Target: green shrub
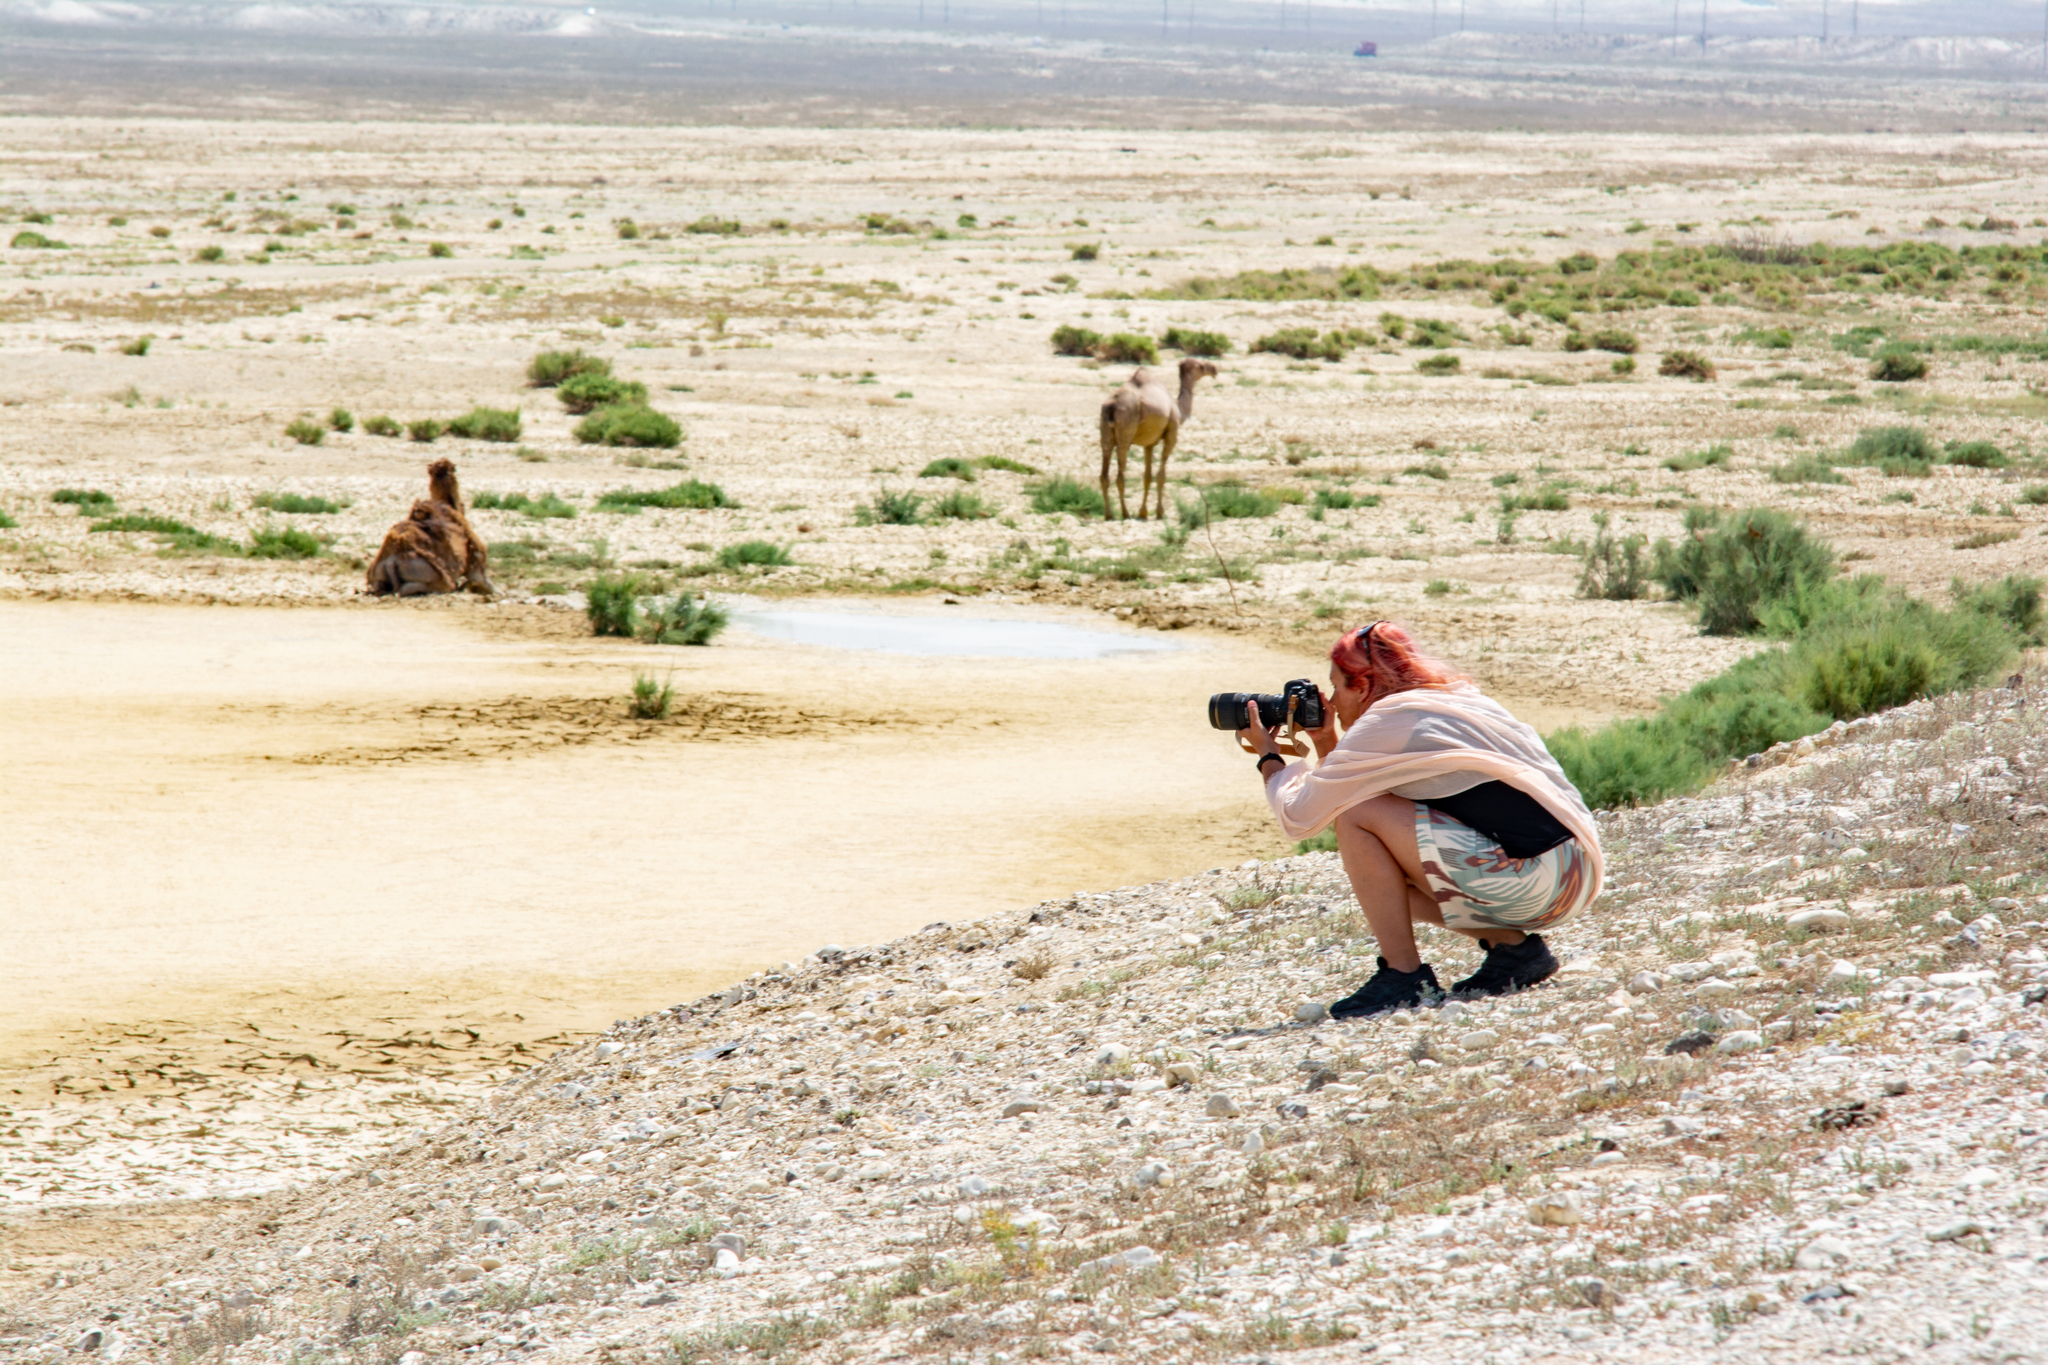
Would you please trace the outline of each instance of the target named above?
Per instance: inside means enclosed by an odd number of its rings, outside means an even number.
[[[344,510],[352,504],[346,501],[335,501],[317,496],[309,496],[286,492],[267,492],[256,495],[252,500],[252,506],[260,509],[289,514],[333,514]]]
[[[1319,337],[1314,327],[1298,326],[1283,329],[1258,339],[1251,347],[1252,353],[1274,353],[1304,360],[1312,359],[1336,362],[1343,360],[1349,348],[1349,338],[1343,333],[1334,330]]]
[[[519,410],[503,410],[477,405],[470,412],[450,421],[446,427],[447,433],[458,438],[480,440],[499,443],[510,443],[518,440],[522,432],[522,419]]]
[[[996,511],[978,495],[967,490],[956,490],[941,497],[932,504],[932,516],[942,519],[976,520],[992,518]]]
[[[1175,326],[1167,329],[1160,338],[1160,345],[1180,351],[1185,355],[1206,357],[1218,357],[1228,354],[1232,348],[1230,340],[1221,333],[1183,328]]]
[[[247,552],[250,557],[272,559],[307,559],[319,556],[324,550],[324,544],[309,532],[291,528],[263,527],[254,532]]]
[[[1772,480],[1782,484],[1808,483],[1845,484],[1848,480],[1836,471],[1826,457],[1812,453],[1803,453],[1790,462],[1770,467],[1769,474]]]
[[[436,241],[429,244],[428,255],[433,258],[449,258],[453,256],[453,249],[448,243]]]
[[[195,263],[216,263],[222,260],[225,254],[223,248],[217,245],[211,245],[200,248],[195,254]]]
[[[2023,504],[2037,506],[2048,505],[2048,483],[2025,487],[2018,496],[2017,501]]]
[[[115,505],[115,499],[103,490],[70,488],[57,489],[51,496],[51,502],[77,506],[81,515],[100,515],[113,509]]]
[[[1881,348],[1874,359],[1870,371],[1871,379],[1884,382],[1905,382],[1923,378],[1928,370],[1926,360],[1910,343],[1892,342]]]
[[[682,428],[672,419],[646,406],[626,404],[599,408],[589,413],[574,429],[575,440],[587,444],[601,444],[616,447],[649,447],[672,448],[682,440]]]
[[[942,457],[931,461],[920,471],[919,478],[945,477],[971,482],[977,478],[975,462],[955,457]]]
[[[1695,507],[1685,513],[1685,537],[1676,548],[1668,540],[1657,543],[1653,573],[1672,598],[1699,602],[1701,631],[1710,634],[1747,634],[1760,628],[1759,606],[1808,584],[1823,582],[1834,574],[1834,552],[1791,518],[1772,509],[1752,508],[1723,520],[1717,512]]]
[[[1370,302],[1379,299],[1380,278],[1371,266],[1354,266],[1339,270],[1328,268],[1285,268],[1277,270],[1252,270],[1225,277],[1198,277],[1148,293],[1152,298],[1193,300],[1242,299],[1270,302],[1317,300]]]
[[[2042,598],[2044,579],[2014,574],[1994,583],[1968,586],[1958,579],[1952,581],[1951,593],[1958,609],[1988,615],[2002,621],[2022,643],[2037,646],[2044,644],[2043,624],[2044,616]]]
[[[1382,504],[1381,494],[1358,494],[1348,489],[1335,489],[1323,488],[1317,490],[1314,499],[1316,506],[1328,510],[1341,510],[1376,507]]]
[[[1588,334],[1572,332],[1564,339],[1563,349],[1574,352],[1592,349],[1632,356],[1639,348],[1640,343],[1636,334],[1620,329],[1601,329]]]
[[[756,539],[725,547],[719,550],[714,557],[714,562],[722,568],[731,571],[752,567],[783,567],[793,563],[788,546]]]
[[[1634,356],[1619,356],[1610,363],[1610,373],[1617,375],[1626,375],[1633,374],[1638,366]]]
[[[1159,361],[1155,343],[1148,337],[1139,334],[1119,332],[1108,337],[1102,342],[1099,352],[1100,358],[1110,363],[1155,364]]]
[[[142,533],[162,535],[195,537],[202,534],[189,525],[171,518],[148,514],[130,514],[96,521],[88,526],[89,533]]]
[[[640,235],[638,226],[630,219],[621,219],[616,226],[616,232],[619,239],[624,240],[637,240]]]
[[[625,512],[644,507],[667,509],[700,509],[737,508],[740,504],[728,497],[721,486],[692,478],[663,489],[645,491],[628,489],[619,489],[606,492],[597,499],[595,506],[600,511]]]
[[[1797,739],[1827,728],[1833,717],[1768,686],[1752,686],[1738,674],[1730,673],[1703,683],[1667,705],[1666,716],[1706,762],[1719,762],[1761,751],[1777,743]]]
[[[680,646],[707,646],[729,623],[728,613],[706,596],[699,599],[684,591],[668,602],[655,604],[641,628],[642,639],[654,644]]]
[[[1263,491],[1250,488],[1233,480],[1197,488],[1197,499],[1178,501],[1177,511],[1181,526],[1196,528],[1207,525],[1214,518],[1239,519],[1259,518],[1273,515],[1281,505],[1280,501]]]
[[[329,428],[340,433],[348,433],[354,428],[355,422],[353,414],[347,409],[337,406],[331,410],[328,419]]]
[[[1641,534],[1631,534],[1617,538],[1610,531],[1611,518],[1606,511],[1594,514],[1595,537],[1582,556],[1582,572],[1578,590],[1580,597],[1601,600],[1635,600],[1645,596],[1649,583],[1649,566],[1644,553],[1648,538]]]
[[[684,230],[689,234],[700,235],[736,236],[742,234],[743,226],[738,219],[721,219],[713,215],[707,214],[687,225]]]
[[[1094,357],[1103,342],[1102,335],[1091,330],[1062,324],[1052,333],[1052,345],[1056,355]]]
[[[15,234],[10,241],[10,247],[18,249],[44,249],[59,250],[68,249],[67,244],[31,230],[25,230]]]
[[[1677,307],[1698,307],[1701,301],[1699,296],[1695,291],[1684,288],[1676,288],[1668,291],[1664,298],[1665,305]]]
[[[571,519],[577,516],[577,510],[551,490],[536,498],[519,491],[502,494],[487,491],[477,494],[471,505],[478,510],[500,510],[517,511],[535,519]]]
[[[1402,474],[1431,478],[1440,481],[1447,481],[1450,477],[1450,472],[1440,461],[1432,460],[1426,463],[1409,465],[1403,469]]]
[[[1458,373],[1461,369],[1461,357],[1455,354],[1443,353],[1427,357],[1416,362],[1415,367],[1417,371],[1427,375],[1446,375]]]
[[[1533,493],[1500,495],[1500,505],[1503,512],[1521,512],[1534,510],[1549,511],[1569,510],[1570,502],[1565,490],[1552,486]]]
[[[19,528],[19,522],[4,509],[0,509],[0,530]]]
[[[610,376],[611,362],[576,349],[568,351],[543,351],[530,361],[526,371],[528,384],[533,387],[556,387],[571,376],[588,374]]]
[[[633,717],[637,719],[655,720],[667,718],[673,706],[674,692],[672,681],[668,679],[657,681],[651,672],[636,672],[628,707]]]
[[[1944,458],[1947,464],[1989,469],[2006,467],[2008,461],[2003,451],[1992,442],[1980,440],[1952,444],[1947,448]]]
[[[322,424],[309,417],[298,417],[285,427],[285,434],[302,445],[317,446],[323,443],[327,428]]]
[[[1077,261],[1094,261],[1098,259],[1100,252],[1100,244],[1092,243],[1070,244],[1070,259]]]
[[[1544,742],[1589,806],[1598,809],[1641,805],[1695,790],[1706,782],[1708,764],[1678,727],[1661,718],[1620,720],[1591,732],[1575,727],[1551,733]]]
[[[1658,371],[1660,375],[1685,378],[1698,382],[1712,381],[1718,373],[1711,361],[1700,352],[1680,349],[1667,352],[1661,358]]]
[[[1069,514],[1078,518],[1104,515],[1103,497],[1098,488],[1083,484],[1065,475],[1056,475],[1028,490],[1032,511],[1044,514]]]
[[[602,406],[621,405],[646,406],[648,391],[644,384],[621,380],[608,374],[586,372],[568,376],[556,388],[557,396],[569,412],[581,414]]]
[[[397,437],[404,429],[396,419],[381,414],[365,419],[362,425],[366,434],[384,437]]]
[[[1029,464],[1003,456],[983,456],[974,461],[980,468],[1007,471],[1029,476],[1041,473],[1038,468]]]
[[[423,418],[407,423],[406,430],[411,441],[419,443],[431,443],[437,440],[443,432],[443,425],[438,419]]]
[[[587,606],[586,611],[594,634],[599,636],[632,637],[641,623],[638,596],[643,581],[636,575],[609,575],[593,579],[586,589]]]
[[[134,357],[142,357],[147,355],[150,349],[152,338],[145,336],[136,338],[122,344],[119,351],[124,355]]]
[[[1897,425],[1861,431],[1848,448],[1844,458],[1847,463],[1876,467],[1889,476],[1926,476],[1941,454],[1923,430],[1911,426]]]
[[[1702,450],[1669,457],[1660,462],[1662,467],[1675,472],[1691,472],[1709,466],[1727,468],[1732,458],[1733,448],[1725,444],[1718,444]]]
[[[924,499],[906,491],[894,491],[884,488],[878,491],[872,503],[858,505],[854,510],[855,523],[860,526],[883,525],[916,525],[921,521],[920,512]]]
[[[1444,348],[1452,346],[1469,339],[1458,325],[1447,320],[1432,318],[1416,318],[1410,324],[1409,345],[1417,347]],[[1366,339],[1357,333],[1350,333],[1351,340],[1360,341]]]

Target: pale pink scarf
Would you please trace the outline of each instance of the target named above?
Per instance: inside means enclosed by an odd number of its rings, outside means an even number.
[[[1605,866],[1595,823],[1582,798],[1534,730],[1469,684],[1459,683],[1442,689],[1420,688],[1394,694],[1375,703],[1347,730],[1327,758],[1299,760],[1275,772],[1266,784],[1267,797],[1286,836],[1302,840],[1324,829],[1344,810],[1379,795],[1454,772],[1464,772],[1507,783],[1534,798],[1575,836],[1588,865],[1591,890],[1587,902],[1599,893]],[[1419,725],[1431,729],[1426,748],[1410,749]]]

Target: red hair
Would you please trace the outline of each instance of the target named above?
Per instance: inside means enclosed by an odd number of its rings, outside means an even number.
[[[1389,621],[1379,621],[1344,633],[1331,649],[1329,658],[1352,688],[1365,692],[1372,702],[1391,694],[1423,687],[1438,688],[1470,680],[1443,662],[1422,652],[1406,629]]]

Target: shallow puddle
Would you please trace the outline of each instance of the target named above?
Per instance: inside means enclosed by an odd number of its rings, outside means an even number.
[[[1105,631],[1063,624],[971,617],[899,616],[835,610],[742,610],[732,617],[735,624],[767,637],[821,647],[919,656],[992,657],[1079,660],[1169,651],[1182,647],[1171,642],[1133,633]]]

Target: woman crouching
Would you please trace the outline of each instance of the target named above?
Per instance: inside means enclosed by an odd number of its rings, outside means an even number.
[[[1559,964],[1537,932],[1588,906],[1600,891],[1603,861],[1595,824],[1583,800],[1535,732],[1449,667],[1421,653],[1405,629],[1383,620],[1342,635],[1330,652],[1332,693],[1323,698],[1323,726],[1303,731],[1315,747],[1313,761],[1288,762],[1253,706],[1239,739],[1257,760],[1269,802],[1288,838],[1305,839],[1334,823],[1338,850],[1355,895],[1380,948],[1377,973],[1353,994],[1328,1007],[1335,1018],[1364,1016],[1411,1006],[1442,989],[1417,949],[1414,923],[1435,923],[1477,940],[1486,955],[1476,972],[1451,986],[1451,995],[1497,995],[1535,985],[1556,972]]]

